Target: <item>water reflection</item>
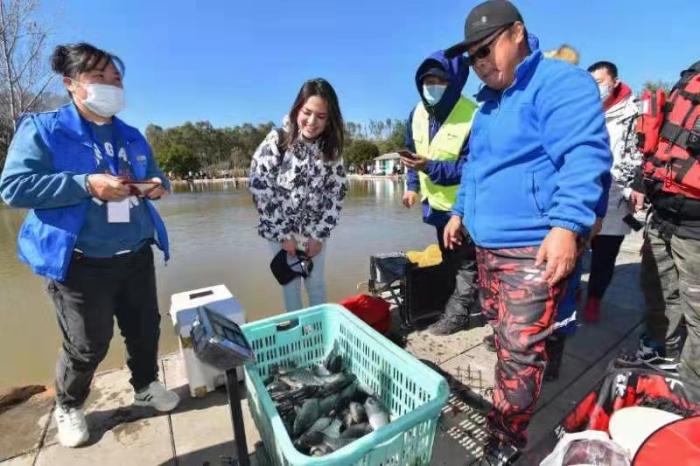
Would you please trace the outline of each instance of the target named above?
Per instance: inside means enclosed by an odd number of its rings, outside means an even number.
[[[159,301],[163,318],[162,325],[161,352],[173,351],[177,346],[168,314],[170,294],[181,291],[221,283],[226,284],[242,303],[250,320],[279,313],[282,308],[281,292],[269,271],[270,254],[266,244],[256,233],[257,216],[245,184],[229,182],[197,182],[175,186],[176,193],[160,203],[159,208],[169,228],[172,247],[172,261],[165,267],[157,254]],[[352,181],[341,222],[330,240],[327,258],[327,287],[330,301],[356,293],[356,284],[367,279],[369,255],[377,253],[423,247],[434,240],[434,230],[420,222],[419,208],[405,209],[400,203],[403,188],[399,182],[382,179]],[[0,205],[0,344],[0,386],[51,380],[55,358],[60,342],[54,312],[44,291],[44,283],[17,260],[15,252],[16,238],[24,213]],[[115,343],[102,368],[119,366],[123,360],[123,347]]]

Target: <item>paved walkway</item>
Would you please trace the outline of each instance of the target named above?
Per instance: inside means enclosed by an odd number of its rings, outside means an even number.
[[[102,373],[96,379],[87,407],[91,436],[89,443],[81,448],[67,450],[56,443],[52,417],[53,403],[51,393],[38,394],[25,403],[0,415],[0,462],[2,466],[63,465],[137,466],[146,465],[190,466],[219,465],[221,456],[236,456],[226,395],[220,390],[200,399],[189,398],[181,360],[178,355],[167,355],[161,361],[161,375],[167,387],[176,390],[184,400],[175,412],[168,415],[158,414],[150,410],[129,407],[132,395],[126,369]],[[643,302],[638,284],[640,237],[632,236],[625,241],[617,266],[615,277],[605,299],[601,325],[581,327],[576,335],[567,342],[560,380],[546,384],[530,429],[530,446],[544,440],[580,398],[600,380],[609,361],[617,355],[621,347],[631,348],[635,345],[641,328]],[[434,338],[423,332],[416,332],[409,337],[406,348],[420,358],[435,364],[447,374],[453,393],[440,421],[433,451],[432,465],[464,465],[478,450],[485,437],[483,413],[478,407],[485,407],[482,397],[488,400],[493,380],[494,354],[485,351],[481,341],[487,329],[482,328],[461,332],[450,337]],[[244,399],[243,404],[248,443],[252,464],[259,464],[256,446],[259,438]],[[523,464],[537,464],[537,459],[527,458]]]

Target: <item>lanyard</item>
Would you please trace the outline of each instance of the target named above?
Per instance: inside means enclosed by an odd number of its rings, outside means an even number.
[[[101,146],[101,143],[96,136],[91,124],[87,122],[82,122],[86,127],[92,141],[93,149],[100,152],[101,155],[104,154],[103,158],[107,160],[111,173],[115,176],[119,176],[119,150],[116,143],[119,138],[115,137],[116,131],[116,127],[112,126],[111,138],[109,142],[112,148],[112,154],[107,153],[106,149],[103,150],[104,146]]]

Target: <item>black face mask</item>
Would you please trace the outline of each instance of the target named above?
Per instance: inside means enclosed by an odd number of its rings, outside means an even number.
[[[288,254],[283,248],[275,255],[270,264],[270,269],[277,280],[281,285],[285,285],[300,276],[306,278],[310,275],[313,269],[313,263],[303,250],[297,250],[295,260],[290,262]]]

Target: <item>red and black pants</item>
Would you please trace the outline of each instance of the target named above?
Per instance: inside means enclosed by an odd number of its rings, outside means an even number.
[[[526,430],[539,396],[546,362],[545,339],[551,334],[559,299],[568,280],[564,280],[552,288],[543,278],[545,265],[534,267],[538,246],[520,248],[492,249],[477,248],[478,275],[482,308],[485,317],[494,328],[497,354],[493,400],[493,408],[488,416],[489,426],[492,434],[519,447],[524,447],[527,441]]]

